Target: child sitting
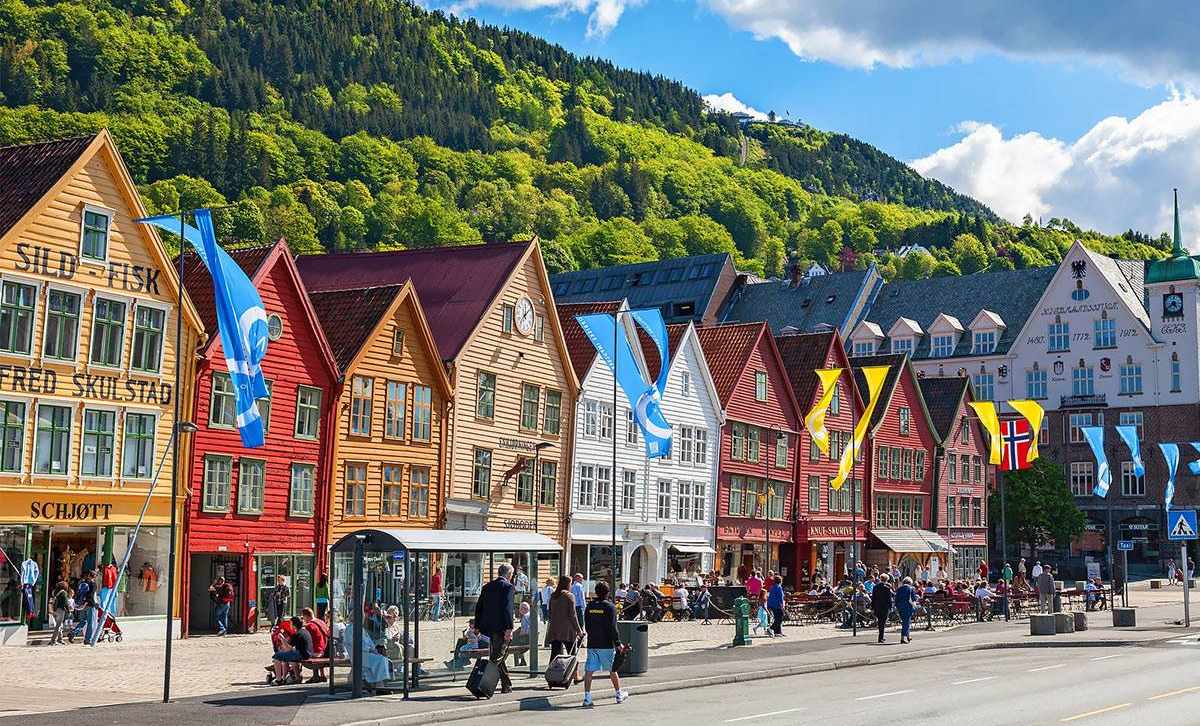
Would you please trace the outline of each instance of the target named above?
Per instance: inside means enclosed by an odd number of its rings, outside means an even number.
[[[468,623],[455,647],[455,654],[453,658],[445,662],[446,667],[453,671],[463,670],[470,663],[471,651],[490,648],[490,639],[478,631],[475,626],[475,622],[472,618]]]

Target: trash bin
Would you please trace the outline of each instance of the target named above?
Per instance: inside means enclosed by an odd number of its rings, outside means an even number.
[[[1053,595],[1052,606],[1052,613],[1058,613],[1062,612],[1062,599],[1060,591],[1056,590]]]
[[[648,632],[649,624],[643,621],[617,621],[618,631],[621,642],[630,646],[631,650],[626,656],[618,671],[620,675],[632,675],[645,673],[648,669],[648,649],[649,645]]]

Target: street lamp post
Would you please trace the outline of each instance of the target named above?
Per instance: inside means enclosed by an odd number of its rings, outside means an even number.
[[[538,628],[541,607],[537,597],[543,591],[539,585],[538,558],[538,552],[530,552],[528,568],[532,594],[535,594],[530,621],[530,649],[529,658],[530,676],[536,676],[539,668],[539,657],[538,645],[539,641]],[[540,500],[543,494],[543,483],[540,466],[540,452],[553,446],[551,442],[538,442],[534,447],[535,454],[531,479],[531,487],[534,511],[534,533],[540,533],[539,524]]]

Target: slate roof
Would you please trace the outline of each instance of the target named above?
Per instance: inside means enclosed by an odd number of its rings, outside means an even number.
[[[819,380],[814,371],[825,367],[826,359],[836,334],[830,331],[818,333],[784,335],[776,337],[775,341],[796,398],[802,408],[809,406],[815,398],[819,387]]]
[[[1119,260],[1085,249],[1085,251],[1092,262],[1093,266],[1104,274],[1112,284],[1116,293],[1129,310],[1148,330],[1150,326],[1150,317],[1145,305],[1144,290],[1144,262],[1131,260]]]
[[[59,140],[0,147],[0,236],[7,234],[62,177],[96,139],[96,134]]]
[[[988,272],[913,281],[894,281],[883,286],[865,319],[879,325],[885,335],[901,316],[916,321],[925,332],[939,314],[945,313],[968,325],[983,308],[999,315],[1007,325],[998,338],[995,353],[1005,354],[1014,342],[1058,268],[1052,266],[1019,270]],[[931,337],[927,332],[918,339],[912,358],[917,359],[929,358]],[[968,331],[960,336],[954,356],[971,356],[972,336]],[[889,350],[890,341],[885,341],[883,348]]]
[[[442,359],[448,361],[455,359],[493,300],[529,248],[530,241],[481,245],[428,248],[401,251],[302,256],[296,260],[307,289],[313,293],[356,290],[398,285],[412,279]]]
[[[756,344],[764,332],[764,322],[729,324],[697,327],[697,334],[713,379],[715,389],[722,408],[727,406],[738,381]]]
[[[964,397],[971,383],[968,376],[955,376],[951,377],[925,377],[917,380],[930,417],[939,437],[944,440],[950,435]]]
[[[873,431],[880,423],[886,414],[888,406],[900,377],[902,370],[908,365],[907,356],[903,354],[888,354],[882,355],[854,357],[849,360],[854,370],[856,384],[864,400],[864,406],[868,403],[869,390],[861,368],[865,367],[887,365],[889,369],[883,387],[880,392],[880,401],[873,411],[869,429]]]
[[[391,305],[402,288],[401,284],[367,288],[318,292],[310,292],[309,296],[323,329],[339,371],[343,373],[375,329],[381,317]]]
[[[597,302],[623,298],[628,300],[630,308],[635,309],[667,306],[663,316],[669,321],[702,320],[717,290],[722,271],[728,266],[732,267],[732,261],[728,253],[719,253],[552,274],[550,280],[556,302],[572,303]],[[675,304],[693,302],[693,314],[675,314]]]
[[[582,382],[596,357],[597,351],[574,316],[592,313],[605,313],[611,315],[620,305],[619,301],[594,303],[558,304],[557,308],[566,346],[577,378]],[[638,334],[651,380],[656,379],[660,370],[661,360],[656,347],[648,335],[639,327]],[[673,359],[687,329],[687,324],[667,325],[668,341],[668,355]]]
[[[821,324],[840,330],[851,314],[856,300],[871,276],[870,270],[832,273],[807,278],[795,286],[789,281],[773,280],[755,283],[744,282],[732,294],[723,318],[727,321],[766,321],[777,335],[786,327],[792,327],[802,332],[815,332]],[[867,290],[867,296],[875,291]]]
[[[185,253],[184,266],[184,286],[196,309],[206,330],[211,337],[219,334],[212,279],[205,265],[195,253],[190,251]],[[225,250],[251,280],[261,265],[274,249],[274,245],[264,245],[238,249]],[[178,270],[179,258],[177,255],[172,261],[172,265]]]

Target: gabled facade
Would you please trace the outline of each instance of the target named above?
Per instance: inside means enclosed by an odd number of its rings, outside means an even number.
[[[864,513],[864,498],[869,499],[867,461],[855,461],[852,477],[837,491],[829,484],[838,471],[842,451],[848,446],[855,424],[862,417],[863,407],[841,336],[834,332],[777,336],[776,342],[802,415],[807,413],[823,394],[815,370],[822,368],[842,368],[838,390],[827,411],[826,422],[831,444],[829,454],[823,455],[806,429],[799,434],[798,495],[795,531],[796,560],[802,586],[807,578],[820,573],[825,580],[839,577],[853,560],[854,542],[858,543],[857,552],[861,553],[867,540],[868,523]]]
[[[609,565],[613,504],[617,511],[617,536],[622,554],[617,580],[637,583],[660,582],[664,576],[711,571],[715,551],[714,526],[722,410],[693,323],[668,325],[669,373],[662,399],[662,411],[674,430],[672,457],[647,460],[643,442],[627,400],[619,397],[614,418],[612,374],[575,320],[576,315],[592,313],[612,314],[628,305],[616,302],[557,306],[573,364],[582,384],[574,422],[574,453],[568,534],[570,572],[582,572],[588,580],[604,579]],[[652,381],[658,377],[661,364],[656,347],[643,335],[642,347]],[[616,436],[617,472],[615,495],[612,486],[613,440]]]
[[[0,403],[4,445],[0,461],[0,543],[15,568],[30,559],[40,574],[31,591],[36,609],[28,613],[20,597],[0,598],[0,643],[23,643],[27,629],[45,628],[49,589],[60,579],[73,584],[84,571],[130,558],[129,579],[115,597],[125,638],[161,638],[176,600],[167,588],[171,508],[182,521],[183,486],[177,501],[171,501],[172,459],[169,448],[177,395],[184,421],[192,417],[192,356],[204,328],[190,302],[177,305],[179,280],[155,230],[134,220],[146,215],[135,186],[108,132],[91,136],[0,149]],[[5,567],[0,577],[0,592],[20,592],[13,568]],[[144,526],[135,541],[131,535],[150,491]],[[179,466],[186,466],[188,439],[183,439]],[[182,339],[176,345],[176,316],[182,316]],[[176,366],[180,367],[181,391],[175,387]]]
[[[332,354],[284,240],[273,245],[228,252],[255,285],[267,311],[270,343],[262,368],[271,396],[258,402],[264,425],[264,447],[244,448],[236,424],[236,405],[218,329],[210,275],[198,257],[190,252],[184,258],[185,286],[210,335],[199,351],[195,377],[196,407],[194,442],[182,562],[183,622],[185,635],[216,631],[207,589],[218,574],[224,576],[236,592],[228,623],[236,633],[273,620],[266,604],[279,576],[293,589],[287,616],[313,605],[313,589],[324,558],[327,520],[331,418],[339,375]]]
[[[794,584],[798,569],[795,559],[794,533],[792,524],[798,439],[802,424],[798,406],[770,330],[764,322],[699,327],[698,334],[725,418],[720,439],[716,523],[717,557],[715,566],[722,579],[744,580],[752,569],[771,570],[783,573],[787,581]]]

